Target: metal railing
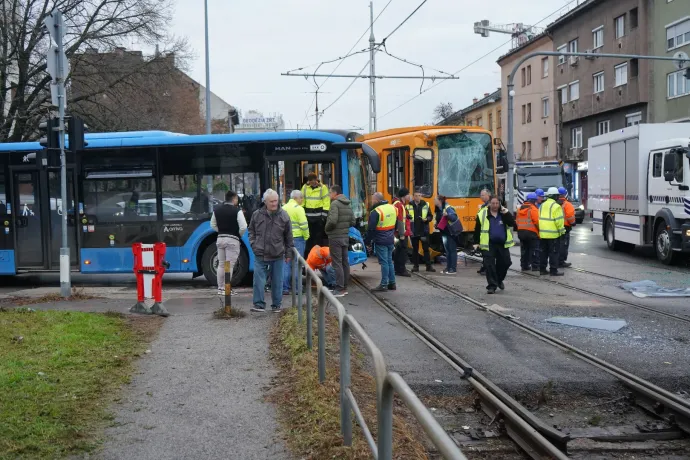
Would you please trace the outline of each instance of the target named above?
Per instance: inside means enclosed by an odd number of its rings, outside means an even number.
[[[340,351],[339,355],[340,375],[341,432],[344,445],[352,446],[352,412],[360,426],[375,459],[380,460],[391,460],[393,441],[393,398],[396,393],[413,415],[439,452],[446,459],[467,460],[458,447],[399,374],[387,371],[386,362],[380,350],[352,315],[348,314],[341,302],[326,288],[317,273],[312,270],[297,250],[293,248],[292,283],[292,301],[298,312],[298,322],[303,323],[302,284],[306,277],[306,289],[307,343],[308,349],[312,351],[312,281],[316,286],[318,325],[317,329],[318,347],[318,372],[320,384],[326,380],[326,308],[328,303],[335,307],[338,317],[340,340]],[[377,394],[377,415],[378,435],[375,441],[356,400],[350,388],[351,378],[351,358],[350,339],[352,333],[357,337],[372,357]]]

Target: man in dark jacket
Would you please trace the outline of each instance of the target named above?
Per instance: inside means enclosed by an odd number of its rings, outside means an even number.
[[[347,294],[346,290],[349,279],[349,261],[348,257],[349,235],[349,228],[355,224],[355,219],[350,200],[342,194],[342,188],[338,185],[333,185],[330,189],[330,195],[331,203],[325,226],[325,231],[328,237],[329,246],[332,263],[336,276],[336,287],[333,293],[335,297],[341,297]]]
[[[487,281],[487,294],[494,294],[497,288],[502,290],[506,288],[503,282],[512,263],[509,248],[514,245],[512,230],[515,222],[511,214],[506,208],[501,206],[498,197],[492,197],[488,205],[479,212],[475,227],[475,240],[480,242],[474,245],[475,249],[480,248],[482,252]]]
[[[427,272],[436,272],[431,263],[429,249],[429,225],[434,216],[428,205],[423,199],[420,191],[416,191],[412,202],[407,205],[407,210],[408,218],[411,223],[411,231],[412,255],[413,267],[412,272],[419,272],[419,245],[421,241],[424,255],[424,261]]]
[[[367,233],[365,239],[365,244],[369,245],[374,244],[376,253],[381,269],[382,278],[380,285],[371,291],[379,292],[391,290],[396,290],[396,282],[393,261],[394,237],[395,228],[398,222],[397,215],[397,211],[394,206],[388,203],[384,198],[382,192],[377,192],[372,196],[373,206],[369,216]]]
[[[291,221],[287,212],[279,208],[279,196],[273,189],[268,189],[264,194],[264,202],[265,206],[254,212],[249,225],[249,236],[250,244],[255,256],[253,283],[253,306],[250,311],[259,312],[265,312],[264,291],[267,273],[270,269],[271,276],[272,311],[277,312],[281,311],[284,260],[290,262],[292,257],[293,241]]]

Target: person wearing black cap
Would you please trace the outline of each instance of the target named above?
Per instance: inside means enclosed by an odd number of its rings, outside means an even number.
[[[411,226],[406,207],[410,202],[410,191],[405,187],[401,187],[397,192],[398,197],[394,199],[392,204],[396,208],[398,221],[395,235],[398,241],[395,246],[393,257],[395,273],[398,276],[407,277],[411,276],[410,272],[406,269],[408,240],[411,234]]]

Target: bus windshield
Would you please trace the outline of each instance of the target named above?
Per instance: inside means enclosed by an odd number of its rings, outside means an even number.
[[[494,164],[492,142],[489,134],[466,132],[438,136],[437,140],[438,146],[438,194],[448,197],[478,197],[483,189],[494,190]]]

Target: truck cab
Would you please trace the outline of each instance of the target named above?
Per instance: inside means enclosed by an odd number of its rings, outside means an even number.
[[[557,161],[543,161],[541,162],[516,162],[514,181],[516,192],[515,209],[512,211],[517,212],[524,202],[528,193],[534,192],[538,189],[546,190],[551,187],[566,187],[565,174],[561,162]]]

